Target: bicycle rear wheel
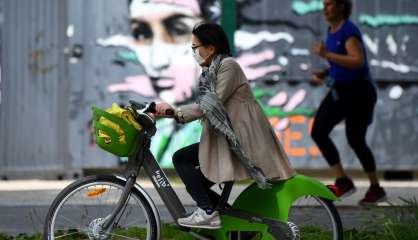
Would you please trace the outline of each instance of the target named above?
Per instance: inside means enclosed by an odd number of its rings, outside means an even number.
[[[331,200],[321,198],[314,196],[303,196],[295,201],[290,209],[288,221],[293,230],[298,232],[299,238],[294,239],[325,240],[343,240],[343,229],[341,219],[335,206]]]
[[[56,198],[50,208],[46,218],[46,222],[44,228],[44,238],[49,240],[54,239],[142,239],[151,240],[158,239],[159,233],[159,223],[158,219],[146,198],[138,189],[133,188],[125,205],[117,216],[112,228],[104,232],[100,232],[100,225],[111,213],[116,206],[119,199],[123,191],[125,181],[114,176],[107,175],[89,177],[75,182],[64,189]]]

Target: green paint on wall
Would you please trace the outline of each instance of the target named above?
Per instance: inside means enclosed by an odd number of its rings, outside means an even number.
[[[278,107],[262,106],[263,111],[265,112],[268,117],[276,117],[283,118],[291,116],[296,116],[301,115],[306,116],[308,117],[313,116],[314,112],[312,109],[303,107],[298,107],[295,109],[291,111],[287,112],[283,111],[282,109]]]
[[[261,89],[253,89],[253,93],[256,99],[259,100],[261,100],[259,99],[265,96],[269,97],[273,97],[276,93],[275,91],[268,91]]]
[[[292,4],[292,10],[298,14],[299,15],[304,15],[310,13],[321,11],[323,10],[323,2],[320,0],[313,0],[309,2],[299,1],[294,1]]]
[[[129,51],[119,50],[121,51],[117,51],[116,54],[117,59],[120,60],[124,62],[131,62],[135,64],[139,65],[139,61],[137,57],[136,53],[132,52],[133,51]]]
[[[168,145],[164,148],[164,152],[162,156],[158,160],[160,165],[164,168],[173,168],[172,159],[173,154],[178,150],[184,147],[188,146],[197,142],[199,142],[202,128],[200,121],[195,121],[184,125],[179,129],[171,133],[171,139]]]
[[[372,27],[378,27],[388,25],[388,26],[401,25],[411,25],[418,24],[418,16],[408,15],[389,15],[381,14],[374,16],[363,14],[359,16],[359,23],[371,26]]]
[[[291,111],[286,112],[281,109],[283,108],[278,107],[266,106],[268,105],[264,104],[261,98],[265,97],[269,97],[269,98],[273,97],[276,93],[275,91],[266,90],[257,88],[258,89],[253,89],[253,93],[256,99],[268,117],[276,117],[283,118],[291,116],[301,115],[309,117],[313,115],[315,111],[311,108],[302,107],[298,107]]]
[[[165,135],[161,136],[160,143],[160,148],[158,150],[156,157],[156,159],[161,159],[169,143],[170,137],[164,134]]]

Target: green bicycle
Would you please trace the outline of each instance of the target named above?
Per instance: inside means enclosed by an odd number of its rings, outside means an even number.
[[[186,211],[172,187],[168,179],[149,149],[152,137],[156,131],[154,119],[147,114],[155,110],[155,103],[146,105],[130,101],[130,109],[136,120],[143,128],[139,131],[120,118],[94,107],[93,112],[97,144],[106,150],[120,156],[130,156],[124,176],[106,175],[89,176],[76,181],[62,190],[52,203],[46,218],[44,229],[44,239],[92,239],[96,240],[113,239],[145,239],[150,240],[161,239],[161,225],[158,208],[143,188],[135,182],[139,172],[143,168],[153,184],[175,222],[179,218],[186,216]],[[326,186],[314,179],[301,175],[297,175],[287,180],[274,182],[272,188],[265,190],[260,189],[254,184],[249,185],[230,205],[228,201],[234,182],[225,182],[217,208],[221,215],[222,229],[213,230],[178,227],[199,239],[278,239],[283,240],[316,239],[343,240],[343,229],[340,217],[333,203],[338,198]],[[125,134],[125,143],[121,144],[117,131],[100,123],[102,116],[122,128]],[[103,142],[97,135],[99,130],[105,131],[112,140],[111,144]]]

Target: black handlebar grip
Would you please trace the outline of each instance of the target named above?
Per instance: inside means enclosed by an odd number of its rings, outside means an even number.
[[[156,113],[156,106],[155,102],[151,102],[148,107],[146,111],[146,112],[155,113]]]
[[[141,109],[145,107],[146,106],[141,103],[135,102],[137,101],[129,100],[129,102],[134,109],[135,110]]]
[[[175,113],[173,109],[166,109],[165,114],[168,115],[174,115],[174,113]]]

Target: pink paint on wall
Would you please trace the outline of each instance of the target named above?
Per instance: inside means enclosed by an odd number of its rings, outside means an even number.
[[[157,95],[156,94],[153,87],[152,86],[151,81],[149,77],[145,75],[138,75],[136,76],[130,76],[125,78],[125,82],[122,83],[112,84],[108,87],[108,91],[113,93],[114,92],[127,91],[131,91],[147,97],[154,97]]]
[[[293,110],[301,103],[302,103],[305,98],[306,94],[306,92],[304,89],[300,89],[292,96],[284,107],[284,111],[289,112]]]
[[[174,77],[174,86],[172,90],[174,95],[175,100],[176,102],[180,102],[188,99],[192,97],[192,91],[193,87],[197,81],[197,68],[193,67],[186,67],[182,68],[178,68],[168,70],[171,74],[170,75]]]
[[[248,66],[249,65],[257,64],[261,62],[266,60],[270,60],[274,58],[275,56],[275,54],[273,50],[268,49],[258,53],[245,53],[237,58],[237,61],[242,65]]]
[[[268,105],[273,106],[281,106],[285,104],[288,98],[288,96],[286,92],[282,91],[277,94],[271,99],[269,100]]]
[[[258,53],[245,53],[239,57],[237,59],[238,64],[239,63],[248,79],[249,80],[255,80],[268,74],[274,72],[278,72],[282,69],[280,65],[275,64],[267,65],[269,66],[255,67],[254,67],[250,65],[255,65],[275,58],[275,54],[273,50],[268,49],[268,50],[263,51]]]
[[[196,14],[200,14],[200,8],[198,2],[195,0],[152,0],[152,2],[157,3],[161,3],[177,5],[189,8],[190,9]]]
[[[270,65],[272,66],[263,67],[251,68],[247,68],[243,69],[248,79],[248,80],[253,81],[251,80],[256,80],[268,74],[273,72],[277,72],[281,70],[281,67],[278,65]]]

